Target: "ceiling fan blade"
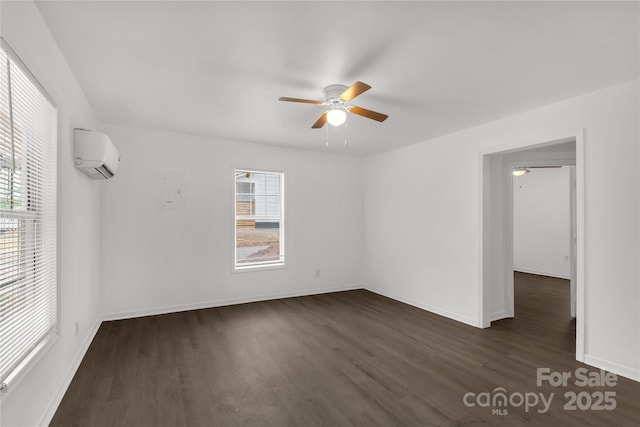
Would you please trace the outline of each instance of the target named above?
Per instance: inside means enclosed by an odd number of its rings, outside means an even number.
[[[382,122],[388,118],[387,115],[370,110],[355,106],[351,106],[348,110],[352,113],[371,119]]]
[[[297,98],[284,97],[280,97],[279,100],[280,101],[292,102],[305,103],[312,104],[321,105],[325,103],[324,101],[314,100],[301,99]]]
[[[314,124],[312,127],[314,129],[322,128],[325,124],[327,119],[327,114],[325,111],[320,117]]]
[[[345,102],[350,101],[371,88],[372,87],[360,81],[359,80],[340,95],[340,99]]]

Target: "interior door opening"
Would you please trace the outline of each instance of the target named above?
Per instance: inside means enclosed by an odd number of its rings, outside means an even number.
[[[563,312],[555,314],[575,319],[575,273],[576,269],[575,232],[575,166],[571,165],[523,166],[512,164],[513,257],[514,289],[519,281],[525,283],[535,281],[543,283],[555,283],[559,289],[550,289],[547,294],[542,293],[539,298],[549,297],[548,304],[554,304],[551,295],[558,295],[560,299],[567,293],[567,305],[558,308]],[[514,292],[514,301],[519,295]]]
[[[563,232],[566,237],[564,246],[550,254],[551,259],[560,273],[535,268],[535,263],[529,263],[529,270],[522,274],[536,274],[543,277],[545,272],[550,276],[556,275],[569,282],[569,302],[565,319],[575,318],[575,340],[576,360],[584,360],[584,326],[582,314],[584,309],[584,252],[582,248],[584,216],[583,198],[584,190],[584,169],[582,129],[556,138],[543,141],[537,144],[507,146],[500,150],[481,152],[482,188],[482,208],[481,287],[479,295],[480,313],[479,323],[481,327],[490,327],[492,321],[515,317],[514,270],[526,270],[522,265],[522,259],[514,260],[514,253],[514,187],[518,182],[514,180],[513,171],[515,167],[544,170],[555,170],[568,181],[564,208],[568,213],[568,226]]]

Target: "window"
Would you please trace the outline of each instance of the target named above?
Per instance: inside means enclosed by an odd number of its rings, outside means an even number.
[[[284,266],[284,217],[283,213],[284,193],[284,173],[236,169],[235,176],[235,269],[239,270],[259,267],[276,266]]]
[[[57,320],[57,112],[46,94],[5,44],[3,39],[0,51],[0,382],[4,391],[20,369],[56,334]]]

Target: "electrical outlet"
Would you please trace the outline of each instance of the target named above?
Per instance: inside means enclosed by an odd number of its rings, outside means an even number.
[[[75,336],[77,337],[79,334],[79,323],[77,320],[75,323]]]
[[[316,277],[320,277],[320,271],[318,268],[316,271]]]

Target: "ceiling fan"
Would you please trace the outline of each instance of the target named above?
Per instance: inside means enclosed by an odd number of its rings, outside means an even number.
[[[343,85],[332,85],[325,87],[324,91],[325,101],[285,97],[279,97],[280,101],[304,103],[329,106],[329,109],[323,113],[317,121],[313,124],[312,128],[317,129],[322,128],[326,122],[336,126],[343,124],[346,119],[346,112],[348,112],[381,122],[387,119],[387,115],[370,110],[355,106],[348,105],[348,103],[358,96],[371,88],[371,86],[357,80],[350,88]]]
[[[553,166],[518,166],[514,167],[512,172],[514,176],[521,176],[527,173],[531,172],[531,169],[547,169],[556,168],[560,168],[564,167],[560,165],[557,165]]]

